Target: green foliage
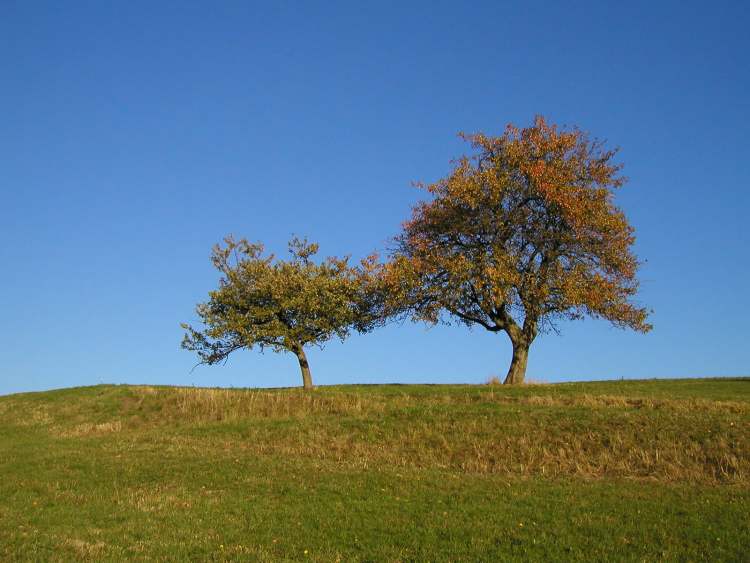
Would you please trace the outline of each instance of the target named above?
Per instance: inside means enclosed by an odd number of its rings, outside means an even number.
[[[276,260],[273,255],[263,256],[263,245],[227,237],[224,246],[215,245],[212,255],[212,262],[222,275],[217,289],[210,292],[208,301],[197,306],[197,312],[205,326],[205,330],[197,330],[187,324],[181,324],[186,331],[182,344],[183,348],[197,353],[202,363],[213,364],[223,361],[234,351],[244,348],[269,348],[275,352],[290,351],[298,356],[304,377],[307,364],[303,348],[309,344],[321,346],[333,337],[344,340],[353,328],[361,332],[369,330],[380,320],[370,312],[366,260],[361,267],[351,267],[347,258],[330,257],[319,263],[312,261],[319,248],[317,244],[295,238],[289,243],[290,261]]]

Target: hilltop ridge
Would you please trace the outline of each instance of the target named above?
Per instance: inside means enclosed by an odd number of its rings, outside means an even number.
[[[466,385],[363,385],[320,387],[312,393],[296,389],[225,389],[107,385],[4,396],[0,398],[0,557],[17,559],[164,557],[348,560],[450,559],[556,557],[571,559],[616,558],[733,558],[750,549],[750,378],[623,381],[516,386]]]

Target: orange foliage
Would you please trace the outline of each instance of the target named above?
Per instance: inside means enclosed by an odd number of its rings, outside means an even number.
[[[415,206],[397,241],[399,247],[384,270],[384,279],[392,298],[392,311],[407,310],[417,319],[437,322],[444,311],[467,324],[478,324],[489,330],[507,332],[515,347],[527,348],[540,330],[553,327],[557,318],[604,317],[619,326],[648,332],[647,310],[632,302],[638,287],[636,276],[638,262],[631,250],[635,234],[622,211],[613,202],[613,192],[625,182],[613,160],[616,153],[577,129],[563,130],[537,116],[532,127],[520,129],[510,124],[499,138],[480,134],[460,134],[478,153],[458,159],[448,177],[429,185],[417,184],[434,197]]]

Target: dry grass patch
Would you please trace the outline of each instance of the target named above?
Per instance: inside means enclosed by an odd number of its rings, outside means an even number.
[[[480,404],[510,405],[540,407],[577,407],[591,409],[659,409],[679,412],[708,411],[750,415],[750,404],[741,402],[715,401],[700,399],[662,399],[626,397],[614,395],[568,394],[508,395],[500,388],[497,392],[441,394],[426,396],[405,394],[382,395],[357,392],[347,393],[306,392],[299,390],[282,390],[278,391],[188,388],[159,389],[157,394],[152,387],[131,388],[131,394],[124,402],[124,416],[137,414],[157,424],[172,421],[193,422],[229,422],[250,419],[300,419],[322,415],[359,418],[402,412],[413,409],[447,408]],[[539,384],[543,388],[550,388],[549,384]]]
[[[151,391],[134,388],[135,397],[129,401],[128,411],[147,410],[150,403],[159,404],[158,417],[164,419],[174,419],[193,422],[230,421],[257,418],[298,419],[314,415],[330,415],[353,416],[364,413],[383,413],[388,405],[385,400],[365,397],[360,394],[327,394],[298,391],[278,392],[255,390],[214,389],[196,388],[176,388],[160,390],[160,394],[156,395]]]
[[[118,493],[115,498],[119,502],[123,502],[143,512],[159,512],[190,509],[192,505],[191,497],[185,489],[180,488],[164,484],[161,484],[150,487],[144,487],[128,490],[123,493]]]
[[[118,432],[122,431],[122,422],[119,420],[96,424],[92,423],[82,423],[68,429],[62,428],[56,428],[54,432],[58,436],[67,438],[72,437],[79,437],[100,435]]]
[[[660,399],[612,395],[550,393],[510,395],[504,391],[385,395],[361,392],[310,393],[294,390],[268,391],[217,389],[173,388],[159,391],[135,389],[130,409],[159,403],[158,420],[177,420],[205,433],[169,436],[170,447],[221,450],[218,455],[260,455],[317,460],[354,468],[390,467],[433,468],[476,474],[498,474],[510,477],[543,477],[628,478],[677,482],[682,481],[747,483],[750,474],[749,403],[700,399]]]
[[[382,417],[363,418],[356,421],[307,419],[288,425],[249,424],[224,433],[221,425],[210,427],[207,434],[171,436],[168,447],[210,451],[221,457],[271,456],[287,459],[309,459],[356,469],[395,467],[419,469],[434,468],[473,474],[496,474],[511,477],[542,477],[629,478],[676,482],[732,483],[747,484],[750,473],[750,455],[747,431],[727,424],[723,430],[713,432],[700,427],[696,435],[683,434],[680,429],[690,427],[694,419],[684,414],[666,413],[651,419],[625,412],[609,420],[599,420],[590,428],[558,410],[560,417],[530,418],[528,413],[505,411],[504,416],[482,413],[475,416],[453,417],[450,411],[412,419],[395,420]]]
[[[60,542],[62,547],[67,551],[72,551],[78,559],[97,559],[102,555],[106,548],[106,544],[100,541],[94,542],[89,542],[84,540],[73,538],[66,538]]]
[[[554,396],[546,395],[523,397],[493,397],[492,401],[500,403],[514,403],[550,407],[571,406],[575,407],[598,408],[649,409],[666,409],[680,412],[709,411],[743,414],[750,414],[750,405],[742,402],[722,401],[714,401],[702,399],[667,399],[635,398],[612,395],[598,395],[581,394]]]
[[[13,416],[14,423],[19,426],[46,426],[52,424],[53,420],[48,409],[45,406],[39,405],[24,410],[16,416]],[[10,415],[14,415],[14,410],[12,407],[7,409],[7,411],[1,414]]]
[[[78,438],[113,436],[103,447],[120,455],[134,455],[142,448],[162,443],[168,456],[189,449],[223,458],[250,456],[298,458],[350,468],[395,467],[440,469],[470,474],[496,474],[511,477],[542,477],[629,478],[676,482],[735,483],[746,485],[750,482],[750,402],[696,398],[672,398],[575,392],[551,384],[530,390],[476,386],[456,387],[323,388],[312,393],[294,389],[270,390],[127,387],[95,392],[76,403],[61,401],[54,406],[33,405],[27,410],[16,408],[11,412],[24,412],[25,424],[49,424],[53,437]],[[179,501],[166,499],[165,506]]]

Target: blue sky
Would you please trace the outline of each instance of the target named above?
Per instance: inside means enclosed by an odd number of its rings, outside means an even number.
[[[195,322],[194,306],[219,279],[208,261],[211,246],[228,233],[264,241],[271,250],[283,251],[292,232],[319,240],[323,254],[351,254],[356,258],[385,247],[420,194],[410,183],[438,179],[465,149],[455,135],[459,130],[499,133],[509,121],[524,126],[538,113],[559,124],[577,125],[619,148],[629,182],[617,197],[638,232],[637,253],[643,260],[641,301],[654,309],[654,330],[648,336],[624,332],[597,320],[563,324],[560,335],[541,336],[531,350],[528,377],[540,381],[749,374],[748,337],[750,254],[747,222],[750,134],[750,10],[744,2],[539,2],[319,3],[181,2],[5,2],[0,5],[0,310],[0,393],[100,383],[150,383],[231,386],[299,385],[299,371],[293,356],[239,352],[224,366],[192,368],[196,359],[179,348],[181,321]],[[309,352],[315,383],[390,382],[480,382],[506,371],[511,352],[507,338],[476,329],[403,324]]]

